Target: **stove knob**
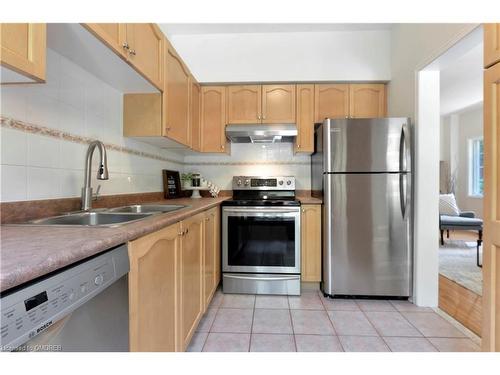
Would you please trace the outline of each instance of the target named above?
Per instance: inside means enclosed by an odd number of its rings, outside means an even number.
[[[291,185],[291,180],[287,180],[286,184],[287,182],[287,185]]]
[[[238,179],[237,181],[237,185],[240,186],[241,186],[242,182],[241,179]]]
[[[246,179],[244,184],[246,185],[244,186],[248,186],[250,184],[250,180],[248,179]]]
[[[279,183],[279,185],[283,185],[284,182],[282,181],[284,180],[280,180]]]

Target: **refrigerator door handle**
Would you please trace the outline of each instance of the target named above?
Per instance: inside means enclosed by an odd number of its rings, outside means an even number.
[[[408,177],[409,177],[407,173],[401,173],[399,176],[399,189],[400,203],[402,216],[403,220],[406,220],[408,211],[409,200],[408,189]]]
[[[400,144],[399,153],[399,171],[402,172],[407,172],[408,170],[408,161],[410,149],[409,145],[409,141],[408,128],[407,124],[403,124],[401,130]]]

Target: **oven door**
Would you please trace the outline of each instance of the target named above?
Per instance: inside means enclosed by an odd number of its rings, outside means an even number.
[[[223,272],[270,273],[279,273],[300,274],[300,207],[244,207],[223,207],[222,228],[223,247],[222,252]]]

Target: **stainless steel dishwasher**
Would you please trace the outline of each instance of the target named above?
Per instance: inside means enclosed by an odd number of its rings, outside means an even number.
[[[128,282],[129,262],[126,244],[122,245],[106,252],[80,262],[3,294],[0,299],[0,351],[79,351],[83,352],[114,351],[129,351],[128,321]]]

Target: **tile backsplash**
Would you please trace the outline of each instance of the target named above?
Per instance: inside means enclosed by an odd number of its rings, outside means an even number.
[[[0,164],[0,175],[1,183],[0,198],[1,202],[73,197],[80,196],[84,175],[85,156],[89,139],[99,139],[107,145],[110,177],[107,181],[96,181],[94,165],[92,187],[101,186],[100,193],[104,195],[162,191],[163,187],[161,173],[162,169],[197,172],[223,189],[231,189],[231,179],[233,175],[292,175],[297,177],[297,189],[310,189],[310,155],[293,155],[293,146],[289,143],[264,145],[242,144],[233,144],[231,155],[201,154],[187,155],[171,150],[166,150],[122,136],[123,94],[56,52],[47,49],[47,82],[43,84],[0,85],[0,113],[2,117]],[[99,158],[95,154],[94,164]]]
[[[1,201],[12,201],[70,197],[79,197],[83,185],[85,157],[87,146],[85,138],[95,138],[113,146],[108,152],[110,179],[106,181],[97,181],[93,171],[92,187],[101,186],[101,194],[112,194],[162,191],[161,169],[183,170],[183,157],[172,152],[122,137],[122,116],[123,94],[64,57],[49,49],[47,53],[47,83],[41,84],[6,85],[0,87],[0,113],[4,117],[46,128],[48,132],[28,131],[14,127],[4,126],[0,129],[1,143]],[[122,152],[121,147],[135,152]],[[155,157],[146,157],[142,154],[151,155]],[[94,163],[99,158],[95,154]]]

